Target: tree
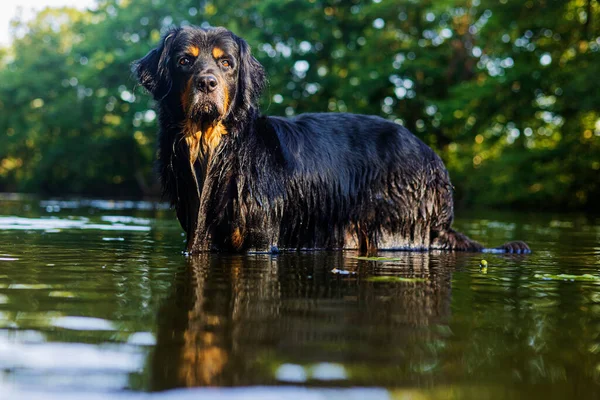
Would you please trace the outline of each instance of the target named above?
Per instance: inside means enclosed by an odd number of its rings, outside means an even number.
[[[60,194],[73,193],[110,195],[156,193],[156,180],[152,170],[156,125],[153,102],[130,75],[130,63],[152,49],[169,26],[184,24],[225,26],[246,39],[268,73],[270,84],[263,97],[263,111],[272,115],[293,115],[308,111],[344,111],[380,115],[405,125],[441,154],[450,170],[460,205],[595,208],[600,189],[596,176],[600,167],[600,98],[594,94],[599,90],[600,6],[596,0],[547,1],[541,0],[344,1],[340,0],[282,1],[180,1],[175,5],[165,0],[116,1],[99,0],[95,11],[45,9],[30,23],[17,22],[23,35],[0,53],[0,128],[7,134],[0,137],[0,189]]]

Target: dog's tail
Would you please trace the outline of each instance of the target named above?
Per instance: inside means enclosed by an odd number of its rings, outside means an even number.
[[[432,249],[436,249],[460,251],[482,252],[491,253],[506,253],[527,254],[531,252],[529,247],[524,241],[512,241],[495,248],[486,248],[481,244],[471,239],[465,235],[450,228],[442,232],[438,232],[432,237],[431,246]]]

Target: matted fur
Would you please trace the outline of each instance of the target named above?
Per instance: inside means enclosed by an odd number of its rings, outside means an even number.
[[[364,253],[374,253],[378,250],[417,250],[436,249],[482,251],[484,246],[451,229],[453,214],[452,186],[443,162],[432,150],[404,127],[379,117],[340,113],[304,114],[290,118],[260,116],[257,103],[265,84],[265,74],[245,41],[224,28],[184,27],[170,30],[161,41],[160,45],[134,64],[138,80],[159,102],[159,171],[164,191],[176,209],[178,218],[187,235],[189,252],[215,251],[262,251],[357,248]],[[509,252],[530,252],[524,242],[510,242],[496,249]],[[200,82],[208,76],[215,79],[210,90]]]

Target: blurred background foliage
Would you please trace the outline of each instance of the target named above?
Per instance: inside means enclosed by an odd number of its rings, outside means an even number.
[[[153,166],[156,132],[156,116],[153,102],[131,75],[130,64],[157,44],[162,33],[173,25],[225,26],[246,39],[269,74],[269,86],[262,98],[263,113],[290,116],[307,111],[342,111],[380,115],[406,126],[442,155],[450,171],[459,206],[577,209],[599,209],[600,185],[600,5],[597,0],[379,0],[237,1],[99,0],[93,10],[45,9],[30,21],[13,21],[13,43],[0,52],[0,190],[42,193],[46,195],[149,196],[159,193]]]

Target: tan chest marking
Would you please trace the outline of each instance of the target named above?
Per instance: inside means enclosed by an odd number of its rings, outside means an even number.
[[[197,159],[201,151],[205,154],[211,155],[219,144],[222,139],[222,136],[227,134],[227,131],[221,122],[207,126],[203,132],[201,127],[195,123],[189,121],[184,128],[184,136],[189,148],[190,158],[190,162],[193,164]]]

